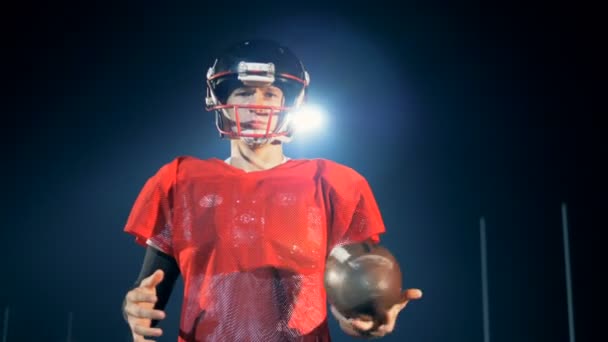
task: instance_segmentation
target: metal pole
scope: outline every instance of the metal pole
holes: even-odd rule
[[[562,203],[561,208],[562,219],[563,237],[564,246],[565,268],[566,282],[567,294],[568,316],[570,342],[575,342],[574,315],[573,311],[572,288],[571,269],[570,260],[569,241],[567,213],[567,207],[565,203]]]
[[[67,338],[67,342],[71,342],[72,340],[72,327],[73,313],[71,312],[69,312],[68,319],[68,327]]]
[[[488,295],[487,265],[486,237],[486,231],[485,218],[481,216],[480,221],[480,237],[481,263],[482,285],[482,293],[483,315],[483,322],[484,342],[489,342],[490,340],[489,310]]]
[[[5,309],[4,316],[3,333],[2,342],[6,342],[7,340],[8,325],[9,313],[9,307],[6,307]]]

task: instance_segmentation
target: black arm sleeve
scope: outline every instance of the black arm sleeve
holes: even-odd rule
[[[157,296],[158,300],[155,306],[155,309],[163,310],[167,303],[173,289],[175,283],[180,273],[179,267],[175,259],[171,256],[162,252],[155,248],[148,246],[145,255],[140,273],[132,288],[138,287],[142,280],[149,276],[159,269],[163,270],[165,275],[163,280],[157,287]],[[155,326],[159,322],[152,320],[152,326]],[[123,315],[126,301],[126,297],[123,303]]]

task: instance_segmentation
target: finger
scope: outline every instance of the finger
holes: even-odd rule
[[[132,338],[133,336],[133,342],[150,342],[150,341],[154,342],[153,340],[149,340],[147,339],[143,336],[133,333]]]
[[[408,290],[404,291],[404,295],[407,299],[408,300],[414,300],[419,299],[421,298],[423,294],[421,290],[419,289],[413,288],[411,289],[406,289]]]
[[[148,319],[161,320],[165,318],[165,312],[161,310],[147,309],[140,306],[136,304],[130,303],[125,307],[125,311],[129,317],[130,316],[137,318],[143,318]]]
[[[390,333],[392,330],[389,324],[384,324],[380,326],[375,330],[376,333],[384,335]]]
[[[134,325],[132,329],[135,334],[143,336],[152,336],[157,337],[162,336],[163,332],[162,329],[158,328],[154,328],[146,327],[139,325]]]
[[[154,273],[146,278],[141,282],[140,287],[148,288],[149,289],[153,289],[163,280],[164,276],[164,272],[161,270],[156,270]]]
[[[134,342],[157,342],[154,340],[146,339],[142,336],[137,335],[140,337],[134,338]]]
[[[392,322],[380,325],[379,327],[372,332],[373,333],[384,335],[391,333],[394,329],[395,323],[395,321],[392,321]]]
[[[375,337],[376,338],[383,337],[388,334],[387,333],[379,330],[376,330],[366,333],[367,336]]]
[[[343,321],[339,321],[339,324],[342,330],[347,334],[354,337],[362,337],[364,336],[360,331],[356,330],[355,329],[348,321],[349,320],[345,320]]]
[[[366,331],[372,329],[374,325],[374,321],[369,321],[358,319],[352,319],[351,321],[351,325],[357,330]]]
[[[146,338],[140,335],[134,334],[133,335],[133,342],[155,342],[154,340],[144,339]]]
[[[408,289],[402,292],[401,301],[399,304],[401,305],[401,309],[403,309],[407,304],[410,300],[416,300],[421,298],[422,296],[422,291],[418,289]]]
[[[156,303],[157,299],[157,296],[151,293],[147,293],[136,289],[131,291],[127,294],[127,300],[131,302],[140,303],[138,302]]]

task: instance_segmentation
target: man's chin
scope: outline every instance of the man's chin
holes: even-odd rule
[[[263,146],[269,143],[271,139],[272,138],[260,137],[241,137],[240,139],[251,148],[258,148]],[[260,130],[246,129],[241,131],[242,134],[251,135],[255,134],[258,135],[262,135],[266,133],[266,130]]]

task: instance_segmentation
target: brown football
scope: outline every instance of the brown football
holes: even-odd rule
[[[332,249],[327,260],[324,278],[324,283],[328,300],[345,318],[358,317],[366,317],[370,319],[379,318],[389,307],[402,301],[402,275],[400,267],[396,259],[386,247],[369,242],[337,246]]]

